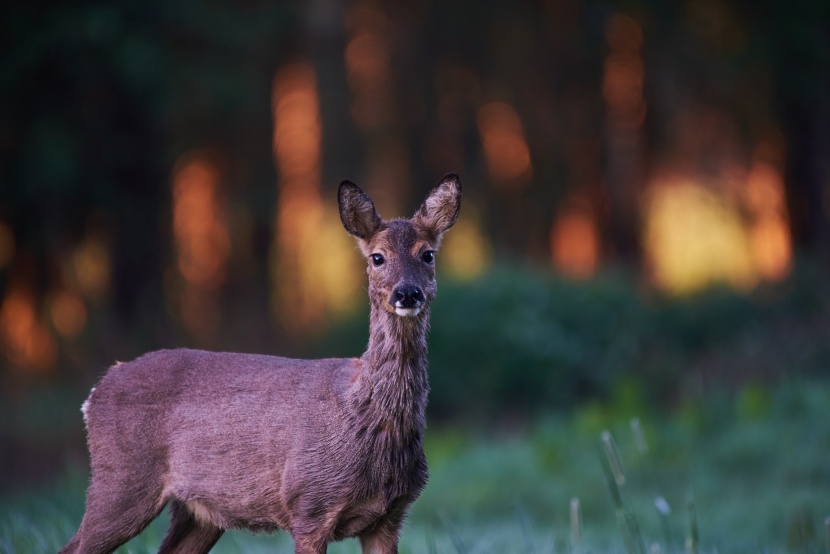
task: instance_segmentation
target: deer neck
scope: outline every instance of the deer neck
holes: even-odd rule
[[[429,325],[429,308],[415,316],[403,317],[395,315],[373,302],[371,307],[369,344],[363,358],[364,372],[362,381],[364,397],[369,399],[373,417],[385,430],[402,434],[414,432],[421,434],[426,426],[425,418],[428,390],[426,337]]]

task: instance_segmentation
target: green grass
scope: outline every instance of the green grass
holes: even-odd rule
[[[430,484],[414,507],[402,537],[402,553],[502,553],[641,552],[684,552],[692,530],[692,502],[698,535],[697,552],[793,552],[820,553],[830,551],[824,520],[830,515],[830,382],[786,383],[773,390],[758,386],[746,387],[736,394],[712,393],[689,400],[668,416],[632,413],[632,406],[581,406],[568,415],[552,416],[496,436],[451,428],[427,430],[427,447],[431,473]],[[9,493],[0,498],[0,553],[54,552],[71,536],[82,516],[86,469],[74,467],[53,485]],[[242,532],[229,532],[214,549],[215,553],[293,552],[288,535],[256,536]],[[625,484],[615,485],[621,504],[616,504],[603,469],[600,435],[607,429],[613,438],[625,475]],[[167,524],[165,514],[119,552],[154,552],[163,537]],[[572,539],[571,500],[579,499],[581,543]],[[360,552],[356,541],[346,541],[329,548],[335,554]],[[626,542],[624,533],[635,522],[642,539]],[[665,516],[654,505],[659,497],[671,508]],[[630,422],[638,415],[640,431]],[[620,514],[628,513],[628,525]]]

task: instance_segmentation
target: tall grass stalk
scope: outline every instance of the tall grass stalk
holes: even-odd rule
[[[575,497],[570,500],[570,521],[572,545],[577,552],[580,551],[582,534],[581,525],[581,508],[579,498]]]
[[[630,424],[636,447],[639,454],[645,456],[649,450],[647,441],[641,423],[640,419],[635,417],[631,419]]]
[[[689,534],[686,541],[686,548],[687,554],[697,554],[698,550],[699,535],[696,511],[694,499],[690,499],[688,506],[690,521]]]
[[[671,549],[673,543],[669,521],[669,517],[671,513],[671,508],[667,500],[663,496],[658,496],[654,502],[655,508],[660,516],[661,523],[664,536],[664,539],[667,549]]]
[[[644,544],[638,523],[634,514],[624,504],[621,487],[626,483],[625,474],[620,455],[610,431],[601,432],[600,442],[601,448],[601,459],[607,482],[616,510],[617,516],[621,523],[625,547],[628,554],[645,554]]]
[[[467,554],[468,550],[461,539],[455,528],[448,517],[445,514],[440,517],[450,537],[450,539],[455,549],[458,554]]]
[[[437,547],[435,537],[431,531],[427,531],[425,538],[426,546],[428,554],[438,554]]]
[[[530,524],[530,520],[526,511],[518,502],[516,506],[516,511],[522,531],[525,544],[525,552],[528,554],[534,554],[536,549],[534,542],[532,529]]]
[[[826,544],[826,551],[830,554],[830,516],[827,516],[824,520],[824,525]]]

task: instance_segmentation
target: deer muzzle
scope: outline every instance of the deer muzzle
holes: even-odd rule
[[[426,299],[422,289],[416,286],[405,284],[395,288],[389,298],[389,304],[394,308],[394,312],[400,316],[415,316],[420,312],[425,303]]]

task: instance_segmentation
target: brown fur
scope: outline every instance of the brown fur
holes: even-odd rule
[[[84,406],[92,475],[85,514],[80,528],[61,553],[108,553],[138,534],[168,503],[171,508],[171,525],[159,552],[207,553],[227,528],[266,531],[287,530],[295,541],[295,553],[324,554],[328,542],[359,536],[364,553],[388,554],[397,552],[398,535],[408,509],[426,484],[427,468],[422,445],[428,391],[426,345],[430,304],[436,293],[434,267],[422,257],[426,250],[437,250],[442,233],[455,222],[460,206],[461,187],[457,177],[449,174],[432,192],[412,220],[382,220],[368,196],[350,182],[342,183],[338,194],[342,224],[356,238],[368,262],[371,310],[369,345],[360,359],[296,360],[262,355],[222,353],[181,349],[152,352],[128,363],[115,364],[92,391]],[[406,301],[420,307],[416,315],[398,316],[390,303],[401,289],[423,293]],[[382,253],[385,261],[379,267],[371,262],[371,254]]]

